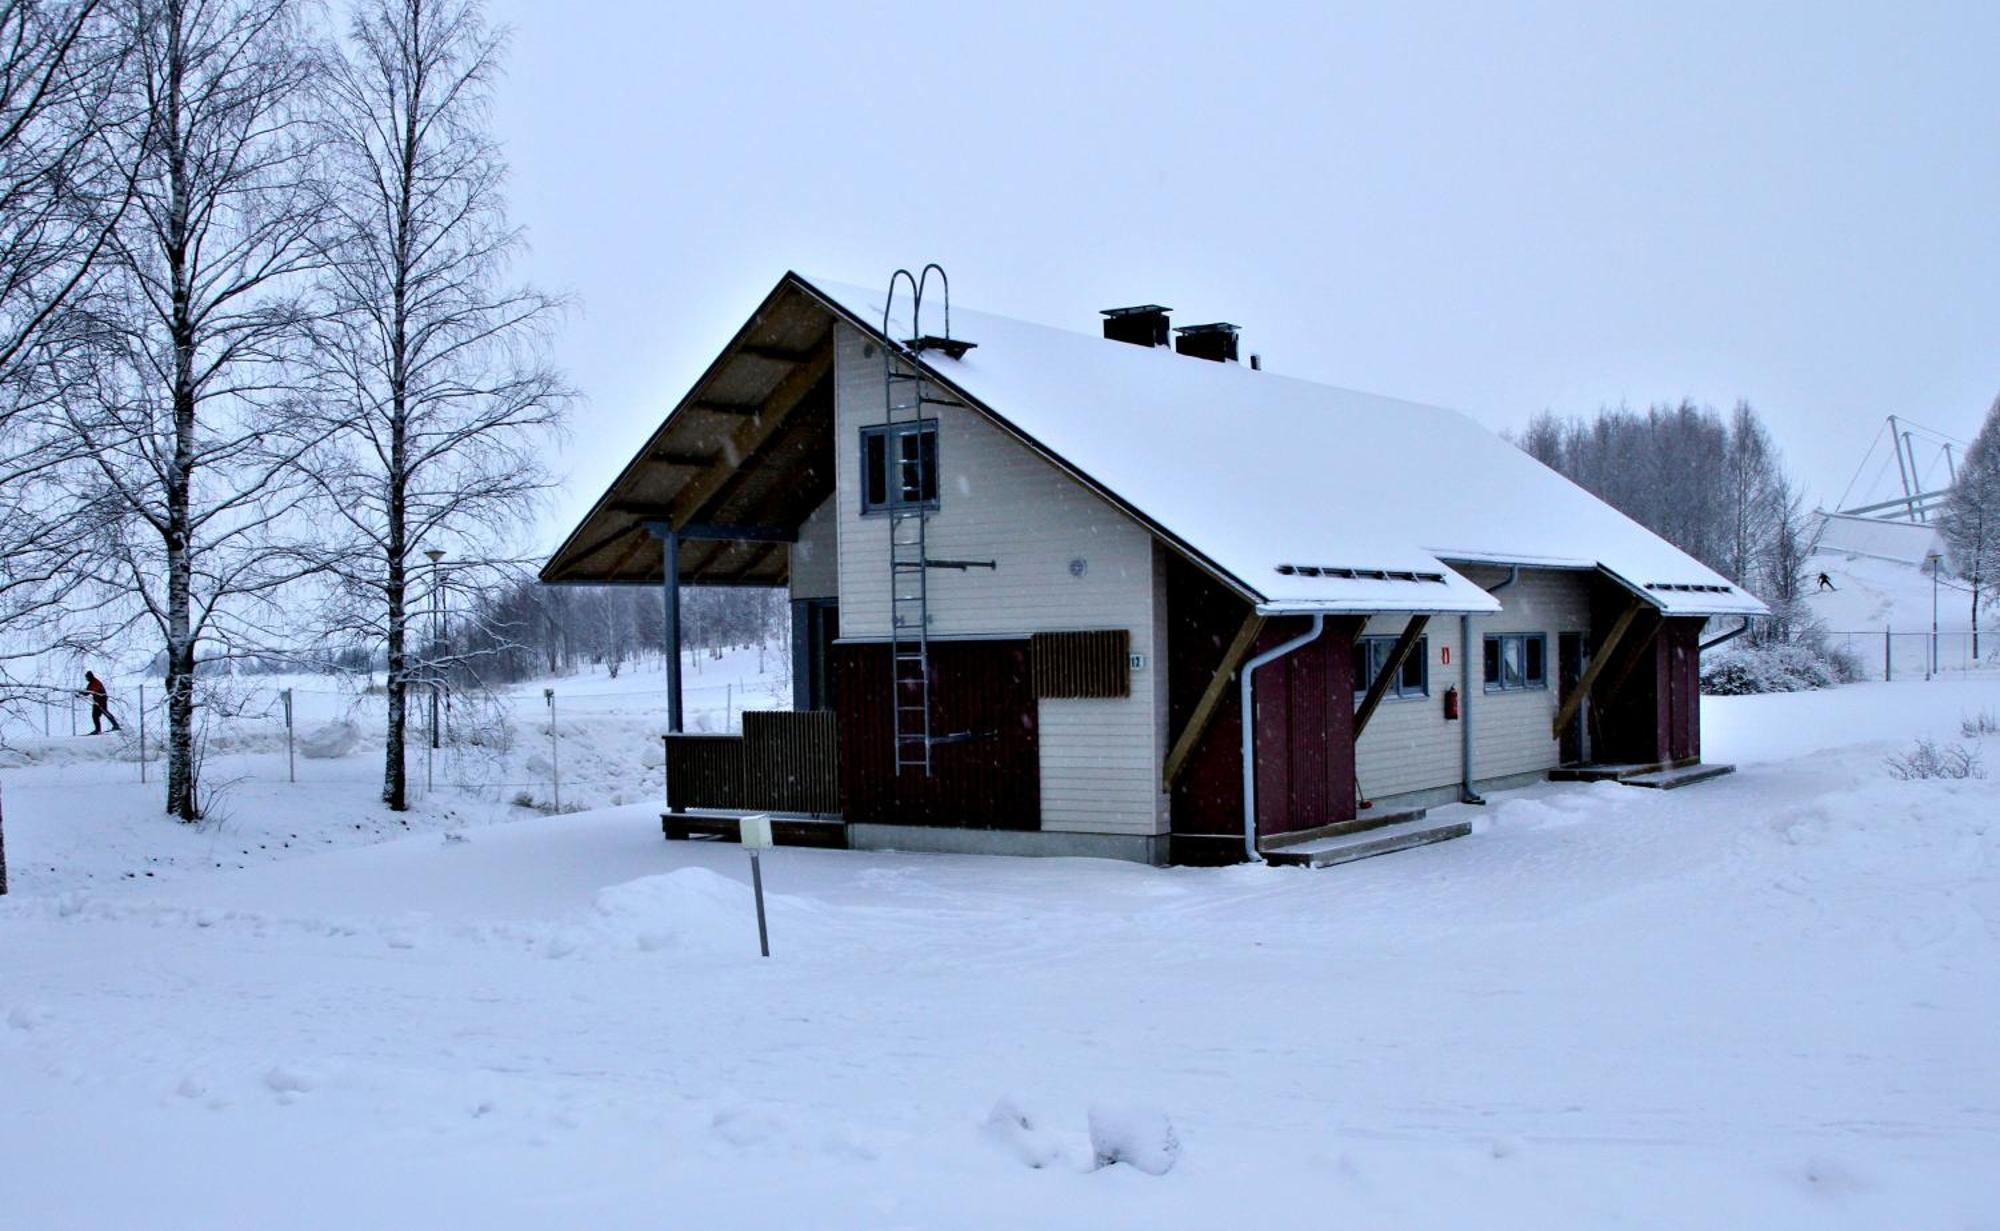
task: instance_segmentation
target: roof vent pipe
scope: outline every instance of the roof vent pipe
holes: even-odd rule
[[[1243,770],[1243,837],[1246,860],[1255,863],[1262,857],[1257,846],[1257,814],[1254,707],[1254,674],[1260,668],[1314,641],[1322,634],[1325,615],[1317,613],[1311,616],[1311,626],[1306,632],[1252,658],[1245,664],[1240,673],[1242,762]]]
[[[1164,347],[1169,343],[1169,308],[1152,304],[1102,310],[1103,336],[1107,339],[1151,348]]]
[[[1173,329],[1178,336],[1175,341],[1176,351],[1183,355],[1219,362],[1235,362],[1238,358],[1238,340],[1239,326],[1224,321],[1205,324],[1180,327]]]
[[[1261,354],[1256,353],[1252,353],[1249,359],[1249,363],[1252,370],[1262,371],[1262,363]]]

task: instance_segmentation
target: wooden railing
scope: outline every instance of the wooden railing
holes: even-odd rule
[[[744,712],[741,736],[685,734],[664,736],[668,807],[783,812],[833,816],[841,812],[837,729],[833,712]]]

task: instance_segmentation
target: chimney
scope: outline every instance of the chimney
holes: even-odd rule
[[[1151,304],[1103,310],[1103,336],[1108,339],[1151,348],[1167,346],[1169,339],[1169,308]]]
[[[1174,331],[1178,336],[1175,342],[1176,349],[1180,354],[1218,362],[1235,362],[1238,358],[1238,325],[1224,322],[1206,324],[1178,327]]]

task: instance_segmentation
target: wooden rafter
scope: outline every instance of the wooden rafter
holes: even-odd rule
[[[1619,616],[1609,632],[1592,657],[1576,686],[1558,708],[1552,724],[1552,737],[1559,738],[1584,698],[1589,695],[1598,677],[1606,667],[1633,623],[1645,605],[1644,600],[1635,598]]]
[[[606,571],[608,575],[616,575],[622,572],[643,546],[656,543],[651,537],[642,533],[636,533],[631,536],[631,540],[624,549],[620,551]]]
[[[1231,680],[1249,655],[1265,624],[1265,619],[1253,610],[1245,618],[1234,639],[1228,648],[1165,760],[1163,774],[1164,788],[1171,789],[1183,770],[1195,747],[1206,733],[1222,703]]]
[[[830,342],[821,346],[810,361],[797,366],[762,403],[762,413],[750,417],[732,433],[726,446],[719,451],[721,458],[749,459],[757,455],[797,405],[832,368],[832,348]],[[677,525],[703,519],[709,513],[712,500],[726,486],[739,467],[719,463],[691,479],[672,501],[672,521]]]
[[[744,584],[747,579],[755,575],[771,558],[774,554],[785,550],[785,544],[770,542],[753,542],[752,550],[748,552],[746,562],[721,579],[722,584]]]
[[[1355,712],[1353,722],[1353,740],[1358,742],[1369,721],[1385,696],[1388,689],[1414,651],[1430,618],[1428,614],[1417,614],[1412,616],[1393,647],[1389,659],[1371,683],[1363,700]]]
[[[809,361],[813,356],[812,351],[764,344],[747,343],[737,348],[737,353],[768,361],[792,363]]]

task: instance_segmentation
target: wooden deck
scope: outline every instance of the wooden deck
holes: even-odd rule
[[[1624,785],[1654,789],[1673,789],[1706,781],[1734,772],[1734,765],[1688,761],[1629,764],[1591,764],[1563,767],[1549,772],[1549,780],[1560,782],[1589,782],[1612,781]]]
[[[1433,822],[1423,819],[1420,812],[1418,819],[1396,822],[1356,832],[1318,838],[1263,851],[1264,861],[1275,866],[1327,867],[1465,836],[1471,832],[1471,821]]]

